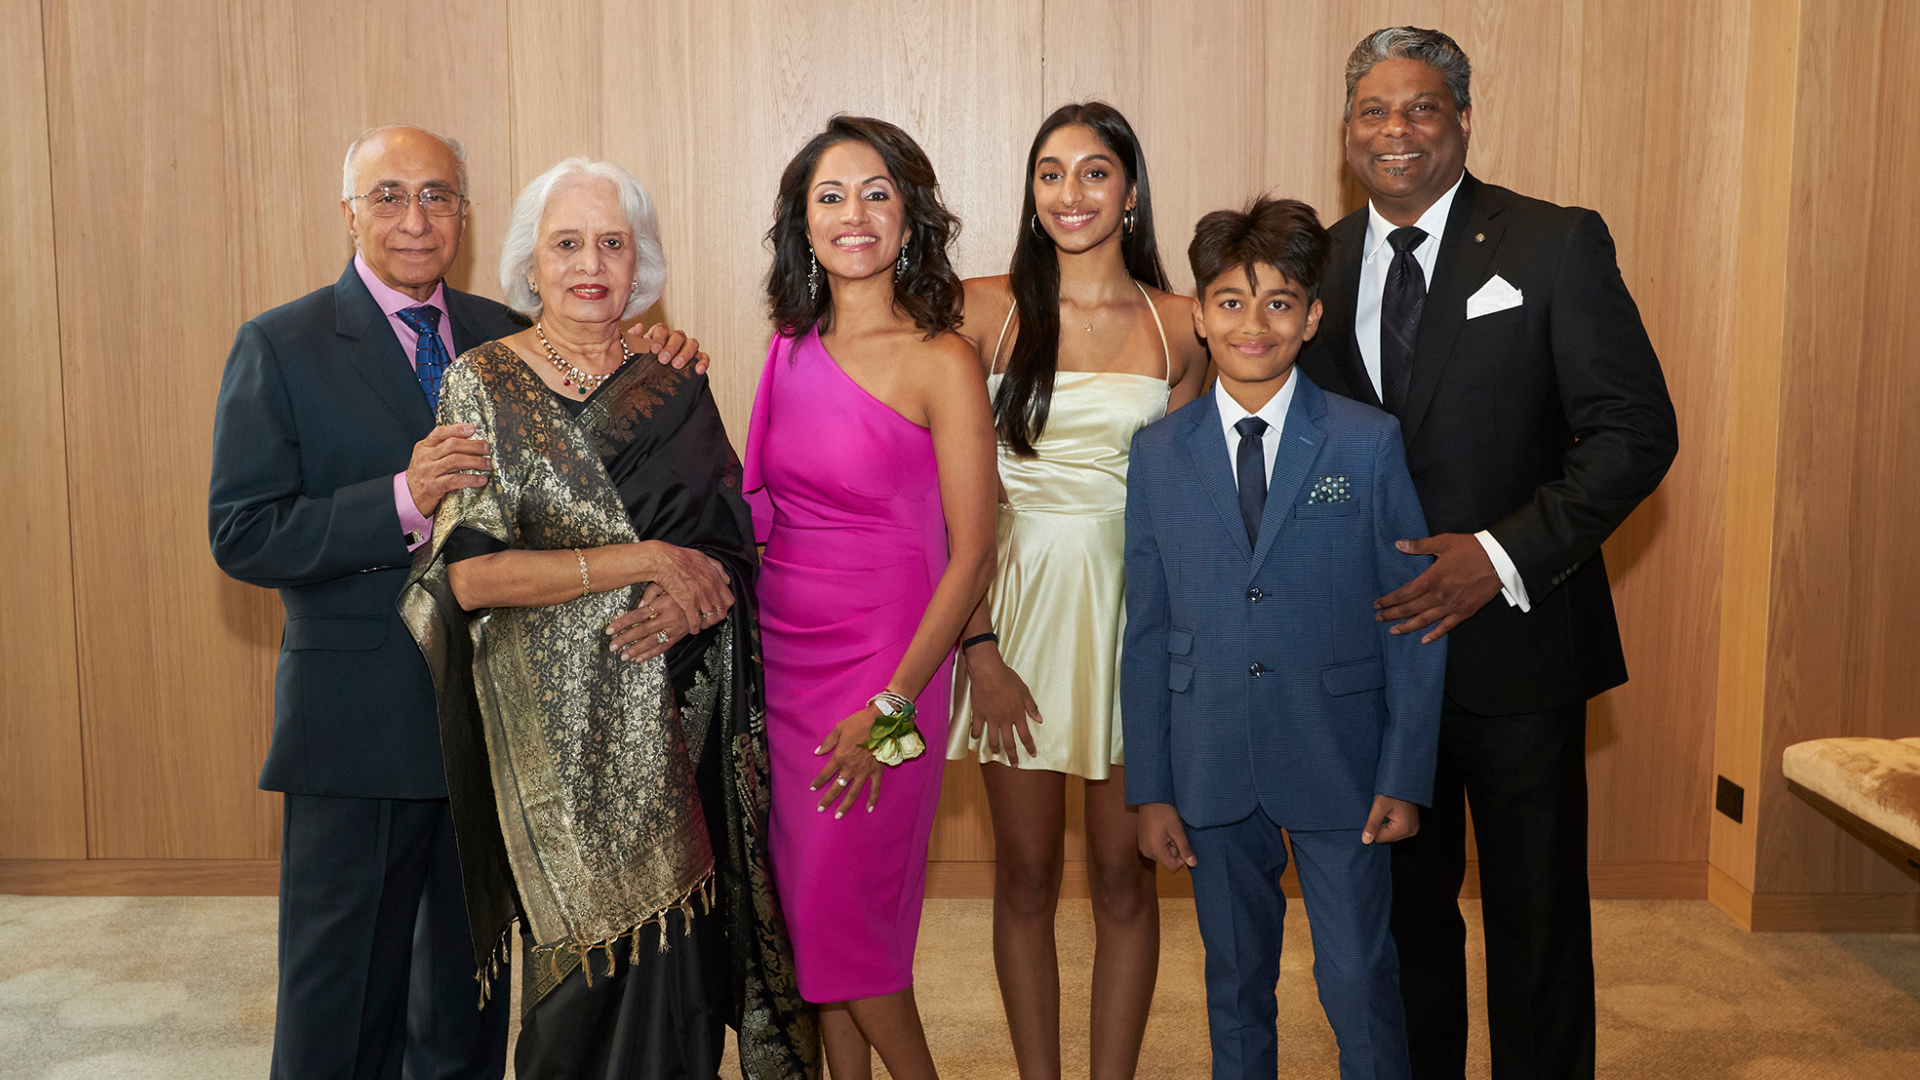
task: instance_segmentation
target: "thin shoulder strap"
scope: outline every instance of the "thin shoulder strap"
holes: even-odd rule
[[[1170,352],[1162,323],[1150,296],[1140,282],[1135,280],[1136,287],[1140,290],[1142,297],[1146,300],[1156,326],[1162,345],[1165,370],[1162,381],[1170,381],[1171,375],[1171,359]]]
[[[1004,320],[991,358],[990,373],[997,373],[1000,356],[1000,350],[1018,303],[1011,304]]]

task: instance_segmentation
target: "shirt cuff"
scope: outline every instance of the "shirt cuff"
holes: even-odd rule
[[[1523,581],[1515,565],[1499,543],[1487,529],[1473,534],[1485,551],[1502,583],[1502,594],[1510,606],[1517,606],[1523,613],[1530,611],[1530,601]]]
[[[420,514],[412,499],[405,472],[394,474],[393,480],[395,505],[409,553],[430,539],[432,526],[431,519]]]

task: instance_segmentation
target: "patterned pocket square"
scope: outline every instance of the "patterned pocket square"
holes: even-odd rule
[[[1309,491],[1308,504],[1327,504],[1351,501],[1352,497],[1350,488],[1349,477],[1345,475],[1321,477],[1313,483]]]

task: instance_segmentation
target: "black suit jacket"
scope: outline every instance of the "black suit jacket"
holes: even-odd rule
[[[279,590],[287,616],[275,683],[274,734],[259,783],[262,788],[300,794],[417,799],[446,797],[434,694],[425,663],[395,608],[411,562],[394,504],[392,476],[408,467],[413,446],[433,428],[435,418],[391,325],[350,263],[337,283],[267,312],[241,326],[226,366],[217,405],[210,488],[209,525],[214,557],[224,571],[242,581]],[[501,304],[447,288],[453,354],[520,330],[525,323]]]
[[[1498,596],[1451,633],[1446,690],[1459,705],[1483,715],[1506,715],[1574,704],[1627,680],[1601,544],[1662,479],[1677,449],[1676,419],[1657,358],[1618,268],[1612,239],[1599,214],[1520,196],[1467,174],[1451,207],[1422,317],[1403,428],[1410,471],[1431,531],[1466,533],[1489,529],[1514,562],[1530,596],[1532,611],[1523,613]],[[1308,376],[1330,390],[1378,406],[1355,336],[1355,308],[1368,215],[1364,207],[1335,224],[1321,330],[1299,363]],[[1467,301],[1496,274],[1523,293],[1522,305],[1467,320]]]

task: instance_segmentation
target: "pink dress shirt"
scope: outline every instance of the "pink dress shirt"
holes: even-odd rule
[[[355,269],[392,327],[410,365],[414,365],[418,336],[397,314],[401,311],[423,304],[384,283],[357,252],[354,259]],[[415,505],[406,481],[406,473],[402,471],[393,477],[394,499],[403,534],[416,534],[420,539],[408,541],[409,552],[424,542],[431,532],[431,519],[421,514]],[[449,356],[453,355],[450,313],[445,300],[444,282],[437,285],[425,304],[440,309],[440,333]]]

